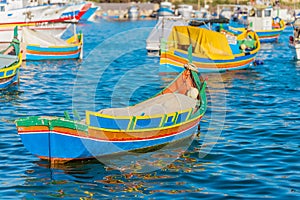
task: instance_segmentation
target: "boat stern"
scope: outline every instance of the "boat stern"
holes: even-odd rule
[[[50,119],[45,118],[36,116],[32,116],[32,117],[21,118],[16,120],[15,122],[17,129],[17,130],[26,149],[33,154],[39,156],[49,156],[50,154],[49,142],[50,132]]]

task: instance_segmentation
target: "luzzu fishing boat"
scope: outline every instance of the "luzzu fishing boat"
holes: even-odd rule
[[[0,90],[2,90],[10,86],[18,83],[19,81],[19,69],[21,65],[22,61],[22,54],[20,51],[20,44],[18,39],[17,38],[17,28],[15,28],[15,34],[13,39],[9,46],[4,50],[0,52]]]
[[[252,31],[245,31],[236,36],[229,32],[225,34],[201,28],[188,26],[174,26],[172,31],[165,45],[162,45],[160,60],[160,72],[166,72],[183,71],[183,64],[187,62],[188,58],[188,53],[187,48],[189,44],[193,44],[193,64],[197,67],[200,72],[222,72],[230,70],[235,70],[247,68],[252,64],[260,47],[260,43],[257,34]]]
[[[246,29],[250,29],[256,32],[259,38],[261,43],[269,43],[276,42],[278,39],[280,35],[285,28],[285,22],[281,19],[277,17],[273,19],[273,9],[272,7],[262,6],[257,6],[252,8],[249,12],[249,16],[247,17],[247,21],[248,27],[246,27],[244,23],[243,25],[242,23],[240,27],[235,26],[237,24],[231,24],[231,28],[235,30],[238,30],[243,31]]]
[[[22,34],[21,44],[24,53],[23,60],[47,60],[70,59],[75,59],[82,58],[83,50],[83,33],[75,34],[67,40],[63,40],[52,36],[48,34],[39,32],[23,27]]]
[[[86,119],[82,121],[71,120],[68,114],[65,113],[65,117],[43,117],[35,116],[18,119],[15,123],[19,134],[25,147],[33,154],[42,159],[46,159],[54,163],[61,163],[73,160],[82,159],[87,159],[131,151],[139,150],[143,150],[163,145],[189,137],[194,136],[200,121],[206,110],[207,105],[205,89],[207,85],[205,81],[200,82],[199,77],[192,64],[186,64],[186,69],[168,86],[155,96],[143,102],[133,106],[122,108],[112,108],[100,110],[99,112],[86,111]]]

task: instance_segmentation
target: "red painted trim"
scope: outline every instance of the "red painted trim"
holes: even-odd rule
[[[124,141],[122,142],[129,141],[142,141],[146,140],[159,139],[165,137],[169,137],[175,135],[179,133],[179,131],[175,131],[168,134],[161,134],[158,136],[154,136],[145,138],[139,138],[121,139],[117,139],[99,138],[91,136],[86,136],[86,133],[82,131],[78,131],[76,130],[70,129],[72,131],[68,132],[59,130],[55,130],[55,126],[53,131],[54,131],[58,134],[63,134],[75,137],[88,138],[86,139],[100,140],[104,141],[119,142]],[[184,129],[180,130],[180,132],[183,132],[197,125],[200,121],[202,117],[200,117],[194,121],[190,122],[189,126],[188,126]],[[50,132],[48,131],[42,131],[37,130],[31,131],[19,131],[19,127],[18,129],[18,134],[24,134],[28,133],[33,132],[37,134],[40,132],[44,133],[45,132]],[[76,135],[69,132],[73,132],[75,131],[78,133],[83,133],[82,135],[80,134],[76,134]],[[154,131],[149,131],[149,135],[151,135],[151,132],[156,132],[160,130],[156,130]],[[106,134],[113,134],[113,132],[110,132],[106,131],[107,132],[109,133]],[[69,129],[69,128],[62,127],[65,129]],[[105,132],[105,131],[103,131],[101,132]]]

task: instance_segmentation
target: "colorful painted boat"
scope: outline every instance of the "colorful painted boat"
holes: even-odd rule
[[[183,64],[187,62],[188,56],[187,48],[191,43],[193,46],[193,62],[200,72],[222,72],[230,70],[235,70],[247,68],[253,63],[256,55],[260,48],[260,43],[257,34],[252,31],[245,31],[237,36],[228,32],[225,34],[201,28],[188,26],[174,26],[164,48],[162,44],[162,49],[160,59],[160,71],[163,72],[183,71]]]
[[[160,7],[157,11],[157,13],[158,17],[163,16],[174,16],[173,4],[170,2],[168,2],[167,0],[165,1],[164,1],[160,3]]]
[[[112,108],[100,110],[99,112],[86,111],[86,119],[82,121],[71,120],[68,114],[63,117],[44,117],[34,116],[19,119],[15,121],[17,128],[19,134],[25,147],[33,154],[42,159],[49,160],[56,163],[79,159],[86,159],[115,154],[128,151],[143,150],[171,143],[196,134],[199,123],[206,110],[207,106],[205,89],[207,83],[199,80],[198,72],[195,72],[192,64],[186,64],[186,70],[181,73],[172,83],[156,95],[149,99],[136,105],[124,108]]]
[[[273,8],[271,7],[261,6],[263,7],[254,7],[249,11],[249,15],[246,19],[249,25],[248,27],[244,24],[246,23],[241,23],[239,27],[238,23],[235,24],[231,23],[232,29],[237,30],[243,31],[247,29],[250,29],[256,32],[259,38],[261,43],[269,43],[276,42],[281,34],[285,28],[285,22],[281,19],[277,17],[273,19]]]
[[[66,40],[64,40],[54,37],[51,35],[39,32],[23,27],[22,34],[22,48],[24,53],[23,60],[47,60],[70,59],[82,59],[83,49],[83,33],[76,34],[70,38]]]
[[[20,43],[18,39],[17,38],[17,27],[15,30],[15,36],[14,38],[8,47],[4,50],[0,52],[0,90],[6,89],[6,88],[19,82],[19,69],[21,65],[22,61],[22,53],[20,53]]]
[[[295,21],[292,23],[293,27],[293,36],[290,36],[289,39],[289,46],[294,52],[295,58],[296,60],[300,60],[300,16],[296,16]]]

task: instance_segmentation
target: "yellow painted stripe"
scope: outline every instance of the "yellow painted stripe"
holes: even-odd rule
[[[148,129],[128,130],[130,131],[125,130],[113,129],[100,128],[98,127],[88,126],[89,129],[104,131],[113,132],[132,132],[151,131],[164,130],[177,127],[191,122],[194,121],[203,116],[204,113],[192,119],[181,123],[166,127],[160,127]]]
[[[106,118],[113,119],[129,119],[133,117],[134,116],[114,116],[103,114],[98,112],[86,111],[86,116],[92,115],[94,116]],[[135,115],[136,119],[142,119],[157,118],[162,117],[166,114],[158,114],[154,115],[150,115],[140,116],[136,116]],[[180,111],[177,112],[179,114],[190,111],[193,108],[189,108],[191,109],[188,109]],[[171,115],[175,116],[176,112],[172,113],[168,114],[168,116]]]

